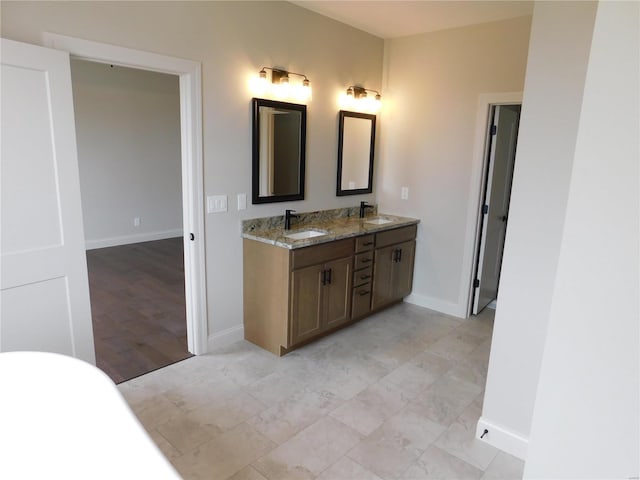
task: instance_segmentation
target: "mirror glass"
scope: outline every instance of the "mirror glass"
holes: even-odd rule
[[[306,132],[306,105],[301,105],[255,98],[253,98],[253,145],[252,204],[298,200],[304,199],[305,144]]]
[[[339,111],[338,173],[337,180],[337,195],[341,196],[372,193],[373,166],[376,120],[376,115],[344,111]]]

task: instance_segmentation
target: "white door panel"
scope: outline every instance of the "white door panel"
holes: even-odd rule
[[[69,60],[68,53],[2,39],[1,44],[1,215],[1,264],[0,351],[23,350],[48,351],[72,355],[95,364],[82,219]]]
[[[476,289],[474,299],[473,314],[477,314],[497,297],[506,229],[517,140],[519,117],[519,111],[506,106],[496,106],[493,124],[496,126],[496,133],[492,139],[487,180],[487,191],[485,200],[488,210],[484,216],[479,255],[477,276],[479,283]]]

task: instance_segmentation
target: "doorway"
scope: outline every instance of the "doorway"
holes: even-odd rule
[[[494,307],[498,292],[502,259],[507,225],[520,116],[521,104],[490,105],[489,119],[486,132],[486,144],[481,201],[478,216],[478,237],[476,241],[475,264],[470,295],[471,301],[471,314],[476,315],[488,306]]]
[[[182,189],[182,234],[184,253],[184,271],[188,352],[197,355],[207,353],[209,348],[205,272],[204,199],[202,138],[202,111],[201,64],[194,61],[51,33],[43,32],[44,46],[66,52],[73,58],[175,75],[179,77],[180,101],[180,122]]]
[[[179,76],[71,58],[71,66],[80,184],[96,363],[116,383],[122,382],[192,356],[188,351],[184,279],[180,126]]]

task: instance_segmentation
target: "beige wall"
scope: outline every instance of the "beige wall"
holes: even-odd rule
[[[207,215],[205,223],[209,334],[221,335],[242,326],[242,259],[240,224],[241,219],[281,214],[288,208],[305,211],[355,205],[361,200],[374,201],[374,194],[350,198],[336,197],[338,94],[348,85],[359,83],[376,90],[381,87],[383,43],[380,39],[286,2],[1,2],[2,37],[42,45],[42,32],[51,32],[194,60],[202,62],[204,179],[205,194],[229,194],[229,213]],[[306,74],[312,82],[313,100],[308,107],[306,200],[298,202],[253,206],[244,211],[237,211],[235,197],[239,193],[251,194],[251,95],[247,88],[247,78],[264,65],[281,67]]]
[[[79,167],[85,239],[88,249],[182,235],[182,209],[179,82],[177,76],[72,59],[71,65]],[[141,219],[139,227],[134,226],[134,217]]]
[[[385,69],[384,92],[386,101],[381,118],[382,152],[380,166],[377,170],[377,193],[381,211],[420,218],[413,293],[409,300],[422,305],[461,316],[465,315],[468,278],[462,278],[465,243],[474,230],[467,227],[476,117],[479,95],[485,93],[518,92],[523,90],[530,25],[530,16],[390,40],[385,45]],[[401,186],[409,186],[409,200],[400,200]]]

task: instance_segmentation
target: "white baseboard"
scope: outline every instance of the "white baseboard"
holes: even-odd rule
[[[480,417],[477,424],[476,437],[478,440],[486,428],[488,432],[481,441],[485,442],[503,451],[521,459],[526,461],[528,446],[528,439],[500,425],[493,423],[484,417]]]
[[[116,246],[172,238],[183,236],[183,229],[175,229],[171,230],[153,232],[130,235],[106,238],[95,240],[85,240],[85,249],[89,250]]]
[[[209,335],[207,343],[208,345],[207,351],[211,352],[215,349],[231,344],[244,339],[244,325],[238,325]]]
[[[405,302],[430,309],[442,313],[460,318],[466,318],[466,308],[455,303],[441,300],[418,294],[412,293],[404,299]]]

